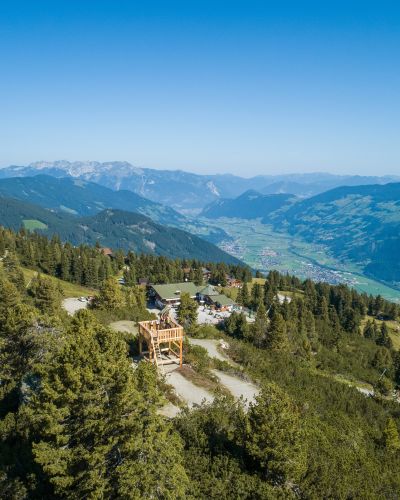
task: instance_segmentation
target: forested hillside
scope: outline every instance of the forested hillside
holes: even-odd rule
[[[140,214],[118,210],[105,210],[91,217],[78,217],[64,213],[54,212],[36,205],[11,198],[0,197],[0,224],[15,230],[23,227],[29,230],[36,230],[48,236],[57,235],[63,240],[75,245],[86,244],[94,245],[98,243],[102,246],[134,251],[138,253],[148,253],[170,257],[189,258],[218,262],[219,261],[238,264],[238,260],[220,249],[213,244],[189,233],[178,229],[155,223],[147,217]]]
[[[110,319],[148,319],[143,288],[136,285],[139,275],[151,276],[153,282],[175,279],[188,263],[168,260],[164,257],[117,254],[112,261],[96,248],[76,247],[37,234],[0,230],[0,499],[84,498],[243,498],[247,499],[294,498],[397,498],[400,491],[400,406],[394,390],[400,385],[400,356],[392,342],[390,326],[399,322],[399,307],[380,298],[360,294],[347,287],[319,284],[272,272],[264,280],[251,283],[245,268],[215,265],[213,272],[235,272],[246,281],[237,300],[256,311],[255,323],[248,323],[242,313],[233,313],[220,329],[191,324],[191,334],[223,337],[236,366],[208,358],[200,348],[185,347],[186,362],[205,377],[213,365],[230,373],[233,369],[261,386],[260,394],[247,411],[241,402],[221,392],[212,402],[181,413],[171,421],[157,413],[171,393],[150,364],[140,362],[133,370],[130,356],[137,353],[136,340],[109,329]],[[68,317],[61,307],[61,292],[44,274],[61,275],[65,280],[87,281],[95,269],[103,269],[99,290],[91,309]],[[19,265],[23,263],[42,272],[27,284]],[[118,286],[115,274],[125,271],[127,285]],[[359,392],[367,384],[374,388],[370,395]],[[289,297],[280,301],[278,295]]]
[[[218,200],[207,206],[203,210],[201,215],[208,218],[229,217],[236,218],[250,219],[269,216],[269,214],[289,205],[295,201],[295,196],[288,194],[279,194],[265,195],[253,190],[249,190],[238,197],[234,199],[224,199]]]
[[[365,268],[365,272],[376,278],[398,285],[400,281],[400,265],[399,261],[400,237],[400,183],[394,183],[383,185],[344,187],[335,189],[295,204],[286,211],[282,216],[278,217],[277,228],[284,226],[292,233],[311,241],[322,243],[328,246],[335,256],[357,262]],[[268,216],[264,222],[272,222]]]
[[[184,223],[186,218],[171,208],[151,201],[131,191],[122,190],[116,191],[94,183],[69,177],[63,178],[57,178],[47,175],[39,175],[32,177],[21,177],[0,179],[0,195],[5,197],[14,198],[46,208],[61,212],[83,216],[93,215],[107,208],[111,208],[140,213],[149,217],[156,222],[176,226]]]

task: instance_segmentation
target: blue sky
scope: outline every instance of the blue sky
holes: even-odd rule
[[[40,1],[0,0],[0,165],[24,164],[37,160],[126,160],[140,166],[184,169],[201,173],[228,172],[248,176],[256,174],[322,171],[365,174],[400,173],[400,9],[398,2],[318,1],[195,1],[175,2],[100,0]]]

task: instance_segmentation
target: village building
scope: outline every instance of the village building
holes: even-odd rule
[[[188,293],[191,298],[214,309],[222,311],[230,311],[234,309],[236,304],[233,300],[218,291],[216,288],[209,284],[205,286],[197,286],[192,282],[185,282],[181,283],[154,285],[149,285],[149,297],[160,310],[167,306],[175,307],[179,306],[181,294]]]
[[[205,282],[208,282],[211,278],[212,273],[211,272],[208,268],[202,267],[202,271],[203,279]]]
[[[231,276],[227,276],[227,286],[229,286],[231,288],[242,288],[243,284],[244,283],[240,280],[236,278]]]
[[[112,259],[114,258],[114,255],[112,249],[107,247],[102,247],[101,249],[100,247],[100,252],[105,256],[107,256]]]
[[[199,288],[192,282],[184,282],[182,283],[167,284],[155,285],[150,285],[149,292],[149,297],[153,300],[155,304],[158,308],[162,308],[168,305],[170,306],[177,307],[180,303],[180,298],[182,293],[188,293],[192,299],[196,299]]]
[[[223,294],[221,294],[211,285],[207,285],[198,292],[197,297],[200,302],[205,304],[215,309],[222,311],[231,311],[236,305],[234,301],[228,297]]]

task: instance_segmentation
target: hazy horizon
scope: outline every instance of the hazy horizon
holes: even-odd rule
[[[109,158],[151,168],[188,171],[202,174],[229,173],[244,176],[321,172],[356,175],[396,175],[400,170],[400,68],[398,64],[400,7],[390,2],[304,2],[288,1],[280,4],[256,1],[148,2],[99,0],[92,2],[38,0],[0,3],[0,24],[2,75],[0,82],[0,102],[2,117],[0,124],[1,150],[0,165],[27,164],[41,158]]]
[[[17,166],[24,167],[38,163],[55,163],[59,161],[73,163],[79,162],[86,163],[94,162],[99,163],[106,163],[125,162],[130,164],[134,167],[141,169],[151,169],[163,171],[179,171],[201,175],[233,175],[244,178],[250,178],[260,176],[270,176],[274,177],[278,176],[313,175],[329,175],[371,177],[386,177],[395,176],[400,178],[400,173],[382,173],[370,174],[348,173],[337,173],[330,171],[325,171],[319,170],[280,172],[271,170],[253,174],[251,175],[246,175],[246,173],[237,173],[237,174],[225,171],[219,171],[215,170],[208,172],[187,168],[157,167],[146,165],[139,165],[134,162],[126,160],[107,160],[103,161],[99,160],[74,160],[63,159],[59,160],[37,160],[25,163],[13,163],[2,165],[0,165],[0,170],[12,166]]]

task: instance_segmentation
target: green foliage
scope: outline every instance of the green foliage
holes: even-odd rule
[[[400,448],[400,439],[398,430],[396,424],[395,420],[393,418],[389,418],[386,423],[383,433],[383,437],[382,438],[383,444],[388,451],[394,453],[399,452]]]
[[[39,274],[38,276],[33,278],[30,284],[29,293],[33,298],[35,306],[43,313],[51,316],[56,315],[60,312],[62,295],[62,290],[50,279]]]
[[[207,373],[210,367],[236,372],[258,383],[264,389],[248,410],[230,397],[217,397],[214,403],[183,411],[171,424],[157,414],[165,388],[153,364],[140,363],[133,369],[125,336],[102,326],[113,318],[134,320],[147,318],[144,289],[138,286],[118,286],[116,276],[127,264],[138,276],[173,282],[187,266],[194,270],[200,266],[197,261],[171,261],[161,257],[116,253],[114,261],[102,256],[98,248],[64,246],[56,237],[49,241],[35,234],[15,233],[0,229],[0,252],[8,251],[0,271],[0,498],[227,498],[395,498],[400,490],[399,465],[398,403],[391,398],[393,386],[400,383],[400,356],[387,341],[390,332],[383,326],[378,329],[372,318],[362,333],[357,323],[366,313],[397,318],[398,307],[376,298],[361,295],[347,287],[317,284],[274,272],[269,274],[263,292],[253,292],[249,300],[260,298],[255,322],[249,325],[244,314],[233,313],[223,326],[229,337],[229,354],[241,367],[235,370],[227,362],[212,362],[203,348],[185,345],[185,359],[199,372]],[[80,312],[72,319],[60,311],[57,285],[47,283],[48,278],[38,274],[26,290],[18,277],[20,270],[18,259],[50,275],[64,274],[73,282],[91,281],[104,282],[99,293],[101,308]],[[196,303],[183,295],[182,320],[193,326]],[[209,267],[214,276],[232,271],[245,278],[246,269],[221,265]],[[197,336],[216,337],[218,329],[205,325],[194,330]],[[295,290],[291,301],[277,302],[276,291]],[[375,396],[367,397],[353,386],[370,389],[374,383]]]
[[[190,297],[188,293],[182,293],[180,297],[180,303],[178,307],[177,314],[177,318],[179,323],[184,327],[185,331],[189,334],[196,331],[197,327],[197,321],[198,313],[197,309],[198,307],[197,302]]]
[[[273,316],[270,323],[268,330],[266,341],[267,347],[275,351],[284,350],[288,348],[288,343],[286,326],[284,320],[282,316],[278,311]]]
[[[208,355],[207,350],[203,347],[190,344],[185,344],[184,361],[192,366],[197,372],[202,373],[206,373],[210,365],[210,359]]]
[[[287,394],[275,384],[266,384],[256,399],[256,403],[250,405],[246,429],[244,444],[246,451],[269,481],[273,483],[282,484],[298,482],[306,468],[306,458],[304,446],[304,438],[299,410]]]
[[[124,303],[124,297],[121,288],[117,282],[114,278],[109,278],[103,282],[100,288],[99,294],[95,297],[94,307],[105,310],[110,311],[123,308],[125,304]]]
[[[207,338],[211,339],[215,338],[220,337],[220,331],[213,325],[203,324],[198,326],[194,332],[192,332],[192,336],[195,338],[203,339]]]
[[[156,491],[163,496],[177,493],[177,497],[183,497],[186,485],[186,476],[181,463],[179,437],[171,433],[168,425],[161,425],[160,418],[156,416],[154,398],[144,399],[137,386],[144,388],[143,377],[137,376],[137,383],[126,353],[126,345],[117,334],[100,326],[88,311],[78,312],[69,329],[64,346],[52,361],[38,370],[41,381],[40,389],[32,394],[29,403],[24,410],[26,417],[31,423],[34,440],[32,447],[35,460],[54,489],[56,495],[76,498],[83,497],[97,498],[110,497],[135,498],[150,496]],[[147,384],[143,394],[151,395],[152,391]],[[160,467],[162,463],[169,463],[170,470]]]

